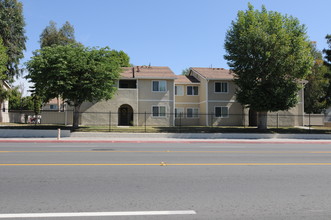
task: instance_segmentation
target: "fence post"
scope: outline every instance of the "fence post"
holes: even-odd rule
[[[311,133],[311,114],[309,112],[309,133]]]
[[[68,109],[64,110],[65,122],[64,123],[66,127],[68,123],[67,122],[68,115],[66,114],[68,114],[68,110],[66,110]]]
[[[213,127],[214,115],[212,111],[211,114],[211,127]]]
[[[109,113],[109,132],[111,132],[111,110]]]
[[[144,117],[145,123],[144,124],[145,134],[147,132],[146,125],[147,122],[146,117],[146,112],[145,110]]]
[[[277,130],[279,127],[279,113],[277,113]]]
[[[181,129],[182,119],[182,113],[180,113],[179,116],[180,116],[179,123],[179,133],[181,133]]]

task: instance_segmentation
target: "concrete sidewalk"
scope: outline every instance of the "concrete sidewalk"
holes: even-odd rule
[[[289,143],[305,144],[306,143],[327,144],[331,144],[331,135],[327,134],[276,134],[236,133],[120,133],[98,132],[72,132],[69,137],[60,137],[60,140],[56,137],[50,137],[42,138],[38,137],[22,138],[0,138],[0,142],[41,142],[48,143],[46,142],[91,143],[253,143],[276,143],[280,144]]]

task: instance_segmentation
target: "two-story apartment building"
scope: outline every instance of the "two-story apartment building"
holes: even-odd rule
[[[191,67],[188,76],[181,76],[175,81],[176,91],[177,91],[175,98],[175,107],[177,112],[184,112],[182,116],[177,115],[176,120],[176,124],[180,123],[183,125],[199,125],[203,126],[220,125],[243,125],[243,108],[240,103],[237,102],[235,98],[235,91],[236,87],[233,81],[233,74],[228,70],[221,68],[209,68]],[[179,93],[177,92],[183,90],[185,92]]]
[[[257,122],[257,113],[244,108],[236,99],[235,94],[237,87],[233,81],[234,75],[231,71],[221,68],[209,68],[191,67],[188,76],[176,76],[178,77],[175,81],[175,102],[176,124],[184,125],[217,126],[236,126],[249,125],[256,126]],[[278,112],[269,114],[268,124],[272,126],[279,124],[283,126],[290,126],[303,125],[303,103],[303,88],[298,95],[299,102],[297,106],[287,111]]]
[[[117,83],[118,89],[115,95],[111,100],[94,103],[86,102],[81,107],[81,111],[85,113],[81,116],[81,124],[98,124],[98,122],[105,122],[120,126],[141,126],[145,124],[145,120],[148,125],[172,126],[174,122],[174,115],[172,114],[174,111],[174,82],[176,76],[169,67],[141,66],[124,68],[120,78]],[[99,116],[94,115],[96,111]]]
[[[94,125],[131,126],[172,126],[176,125],[193,126],[238,126],[249,125],[256,126],[257,122],[257,113],[244,108],[236,99],[235,94],[237,88],[234,82],[234,75],[231,71],[221,68],[210,68],[192,67],[186,76],[174,74],[169,67],[142,66],[124,68],[116,85],[118,88],[116,93],[111,100],[92,103],[86,102],[82,104],[81,108],[80,125]],[[268,125],[272,126],[280,125],[283,126],[292,126],[303,125],[304,116],[303,107],[303,89],[299,94],[299,102],[297,106],[287,111],[273,113],[269,113]],[[66,115],[65,118],[70,119],[71,115]]]

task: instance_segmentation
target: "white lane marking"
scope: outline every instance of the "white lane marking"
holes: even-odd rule
[[[93,217],[114,216],[139,216],[160,215],[192,215],[197,213],[193,210],[183,210],[181,211],[139,211],[117,212],[88,212],[66,213],[31,213],[9,214],[0,214],[0,219],[7,218],[41,218],[62,217]]]

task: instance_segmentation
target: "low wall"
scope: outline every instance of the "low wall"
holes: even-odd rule
[[[48,130],[30,129],[0,129],[0,138],[54,138],[52,137],[56,138],[58,135],[58,130]],[[70,137],[70,130],[61,130],[60,137]]]

